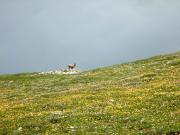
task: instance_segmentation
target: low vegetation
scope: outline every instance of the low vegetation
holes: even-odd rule
[[[148,59],[102,68],[100,68],[78,74],[68,75],[43,75],[35,73],[29,73],[10,75],[0,75],[0,134],[4,135],[9,134],[25,135],[40,134],[51,134],[55,135],[64,134],[145,134],[169,134],[178,133],[180,130],[180,52],[172,54],[159,56]]]

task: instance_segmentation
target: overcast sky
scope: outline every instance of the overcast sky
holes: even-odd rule
[[[41,71],[56,69],[65,68],[67,64],[76,62],[79,68],[83,70],[125,62],[148,57],[154,55],[180,51],[180,0],[0,0],[0,74],[24,72]]]

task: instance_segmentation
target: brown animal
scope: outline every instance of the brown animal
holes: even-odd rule
[[[76,63],[72,64],[69,64],[68,67],[69,70],[73,70],[76,66]]]

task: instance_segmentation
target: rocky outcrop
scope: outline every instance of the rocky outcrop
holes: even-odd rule
[[[80,70],[74,69],[72,70],[67,69],[63,70],[55,70],[44,72],[43,72],[38,73],[42,75],[53,74],[76,74],[80,73]]]

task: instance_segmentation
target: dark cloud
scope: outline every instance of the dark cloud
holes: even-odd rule
[[[24,0],[2,0],[0,3],[0,65],[0,73],[11,73],[31,71],[39,71],[52,69],[63,68],[66,64],[74,62],[78,63],[79,67],[84,70],[123,62],[147,57],[158,54],[178,51],[180,47],[180,4],[179,0],[147,0],[93,0],[89,1],[85,0],[79,0],[75,1],[71,0],[30,0],[32,1]]]

